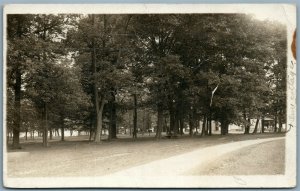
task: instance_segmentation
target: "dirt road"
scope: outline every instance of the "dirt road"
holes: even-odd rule
[[[179,176],[186,175],[184,176],[197,175],[247,175],[266,174],[270,175],[277,174],[284,174],[284,138],[270,138],[268,139],[260,139],[229,143],[203,148],[187,153],[156,161],[117,172],[112,174],[114,176],[158,176],[156,175],[165,176]],[[247,166],[249,164],[253,166]]]
[[[237,145],[248,140],[263,140],[275,137],[282,137],[282,135],[275,134],[271,135],[265,134],[260,134],[256,135],[238,135],[218,136],[206,137],[202,138],[198,137],[191,138],[187,137],[183,137],[178,139],[164,139],[157,141],[150,139],[139,139],[134,141],[131,139],[118,140],[109,142],[104,142],[100,145],[87,142],[75,141],[53,142],[49,148],[44,148],[40,145],[36,144],[26,144],[22,145],[24,149],[15,151],[9,151],[7,158],[7,175],[11,177],[65,177],[102,176],[143,165],[173,157],[217,145],[221,146],[225,144],[232,143]],[[213,156],[220,154],[214,152],[206,151],[199,155],[191,158],[187,157],[182,157],[188,160],[184,163],[198,164],[193,162],[199,159],[204,159],[209,156],[208,152]],[[178,164],[174,164],[174,168],[181,168]],[[170,169],[171,173],[173,168]]]
[[[200,175],[275,175],[284,174],[285,170],[285,139],[279,139],[277,140],[264,142],[262,143],[249,146],[243,148],[226,154],[222,156],[216,160],[208,162],[204,165],[198,166],[193,169],[186,174],[199,176]]]

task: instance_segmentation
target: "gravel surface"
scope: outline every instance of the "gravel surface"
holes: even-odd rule
[[[275,175],[284,174],[285,170],[285,139],[270,141],[263,143],[258,144],[251,146],[245,147],[236,151],[231,152],[222,156],[216,161],[210,162],[204,165],[198,166],[187,174],[194,175]]]

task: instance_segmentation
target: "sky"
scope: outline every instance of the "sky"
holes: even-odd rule
[[[254,17],[260,20],[264,20],[277,21],[284,23],[291,22],[291,19],[293,19],[293,14],[295,14],[296,13],[288,12],[285,8],[284,6],[280,6],[276,5],[277,6],[264,7],[266,6],[259,6],[255,8],[250,10],[246,10],[246,13],[249,13],[254,15]]]

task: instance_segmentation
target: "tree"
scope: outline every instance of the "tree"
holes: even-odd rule
[[[77,28],[73,31],[69,33],[68,41],[69,45],[73,48],[76,55],[76,62],[83,71],[84,88],[87,93],[89,93],[93,101],[96,125],[95,142],[100,142],[100,138],[102,129],[102,120],[106,103],[111,107],[110,116],[111,125],[110,138],[115,138],[116,130],[116,109],[115,96],[117,95],[117,91],[122,85],[126,81],[127,75],[124,71],[124,67],[122,67],[121,56],[122,54],[121,49],[123,49],[119,43],[118,36],[117,38],[115,32],[116,23],[119,17],[109,15],[88,15],[87,17],[83,17],[79,22]]]
[[[8,86],[7,94],[10,88],[14,89],[13,90],[13,94],[8,94],[14,96],[14,103],[13,101],[14,106],[13,113],[14,111],[13,126],[13,148],[16,149],[21,148],[20,145],[19,140],[21,124],[21,108],[22,92],[21,88],[24,83],[23,81],[24,77],[25,70],[28,68],[26,64],[28,56],[31,54],[30,49],[31,40],[29,28],[30,30],[31,20],[32,16],[28,15],[7,15],[7,21],[8,25],[7,32],[8,47],[7,54],[7,66]]]
[[[25,88],[28,90],[28,94],[42,113],[44,131],[43,134],[43,145],[46,146],[48,145],[48,131],[49,109],[57,93],[54,89],[58,83],[62,83],[58,80],[61,73],[60,68],[56,65],[59,60],[62,56],[66,54],[63,50],[64,50],[63,45],[61,42],[64,37],[64,33],[63,28],[67,23],[65,15],[34,15],[31,21],[32,25],[31,28],[33,36],[34,41],[30,44],[33,48],[30,51],[34,54],[30,61],[33,67],[31,69],[28,73],[29,78],[27,79]],[[52,131],[50,125],[50,138]]]
[[[140,69],[144,71],[144,76],[148,76],[148,86],[154,100],[157,112],[157,132],[156,137],[159,138],[161,137],[161,133],[163,122],[163,112],[169,106],[165,104],[168,103],[172,103],[172,99],[168,92],[171,88],[170,85],[172,79],[169,79],[164,68],[164,63],[170,63],[166,60],[173,59],[172,54],[172,49],[174,45],[175,41],[174,37],[174,33],[178,23],[176,15],[139,15],[133,17],[133,22],[132,33],[135,34],[134,39],[135,44],[139,51],[138,51],[140,58],[136,61],[141,65]],[[174,120],[173,113],[173,108],[169,107],[170,111],[170,120],[173,125]],[[179,61],[175,59],[177,64],[181,67]]]
[[[287,37],[286,33],[287,33],[285,26],[277,23],[272,23],[270,29],[270,42],[269,46],[271,49],[270,60],[270,64],[268,68],[269,77],[268,75],[270,90],[271,88],[270,96],[269,96],[272,101],[270,104],[270,114],[273,114],[275,119],[278,119],[279,127],[277,132],[282,132],[282,125],[286,119],[286,85],[287,49],[286,50],[287,44]],[[276,120],[275,121],[275,132],[277,131]]]
[[[51,112],[58,114],[59,120],[58,124],[61,128],[61,140],[64,141],[65,120],[69,119],[70,123],[71,121],[73,126],[78,125],[84,125],[83,119],[88,115],[87,111],[90,106],[90,101],[88,97],[84,92],[80,83],[80,72],[79,68],[71,64],[69,59],[62,60],[57,66],[60,70],[60,74],[57,79],[60,83],[56,84],[52,90],[52,91],[56,92],[56,96],[52,103],[52,107],[50,109]]]

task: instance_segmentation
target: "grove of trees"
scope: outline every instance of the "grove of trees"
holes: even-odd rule
[[[48,146],[48,138],[52,140],[52,133],[60,129],[62,142],[64,138],[64,129],[73,129],[90,132],[90,140],[100,143],[103,127],[109,131],[108,139],[115,139],[122,125],[130,128],[133,138],[137,138],[138,129],[149,129],[154,118],[156,138],[160,140],[163,131],[173,136],[183,134],[183,130],[188,124],[191,137],[194,129],[199,129],[199,121],[203,122],[200,135],[212,135],[212,121],[219,121],[222,135],[228,134],[228,125],[233,124],[243,126],[245,135],[250,133],[250,119],[257,120],[253,133],[257,133],[257,127],[267,117],[274,119],[274,132],[281,132],[286,119],[286,81],[287,43],[286,26],[276,22],[258,20],[250,15],[242,14],[170,14],[74,15],[60,14],[54,15],[12,14],[7,16],[6,92],[7,122],[7,133],[13,133],[13,148],[20,148],[20,132],[38,131],[43,137],[43,145]]]

